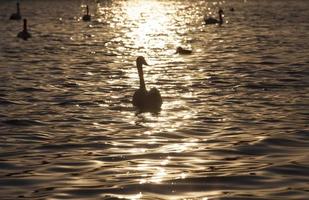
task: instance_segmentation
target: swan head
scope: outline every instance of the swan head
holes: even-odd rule
[[[221,9],[220,8],[218,12],[220,15],[224,14],[223,10]]]
[[[145,65],[149,65],[148,64],[143,56],[138,56],[136,60],[137,66]]]

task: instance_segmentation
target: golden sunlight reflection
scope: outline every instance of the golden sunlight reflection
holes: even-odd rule
[[[118,199],[124,199],[135,200],[142,199],[143,195],[140,191],[139,193],[130,195],[119,195],[121,194],[117,195],[113,195],[111,194],[109,195]],[[104,195],[103,197],[105,197]]]
[[[134,133],[138,138],[135,142],[140,145],[128,144],[124,144],[123,142],[111,141],[114,150],[119,150],[122,145],[128,147],[125,152],[128,156],[145,155],[151,155],[188,152],[196,151],[199,147],[200,140],[192,137],[185,140],[180,139],[174,142],[161,143],[163,138],[158,135],[167,134],[177,134],[181,135],[180,130],[192,125],[192,119],[196,116],[198,111],[189,108],[185,99],[188,98],[194,98],[196,94],[190,91],[180,94],[170,90],[161,88],[162,87],[170,88],[169,86],[157,84],[160,79],[168,80],[174,78],[174,73],[162,73],[170,70],[167,59],[179,63],[183,62],[185,58],[175,55],[176,47],[183,46],[183,42],[187,31],[186,26],[181,25],[182,21],[178,23],[175,22],[176,8],[161,1],[153,0],[137,0],[133,1],[124,1],[122,7],[124,14],[122,20],[117,21],[121,16],[115,16],[114,22],[119,24],[115,27],[124,26],[123,35],[121,41],[115,38],[113,42],[123,42],[123,45],[119,46],[117,50],[123,52],[128,51],[131,61],[126,65],[124,70],[129,81],[128,85],[132,85],[134,89],[138,88],[139,80],[134,57],[141,55],[145,56],[149,66],[144,66],[144,77],[148,88],[157,87],[160,91],[164,100],[160,114],[146,113],[135,114],[131,110],[123,109],[120,116],[126,116],[124,120],[134,126],[139,126],[141,131],[137,131]],[[170,165],[175,165],[178,161],[169,156],[157,158],[158,157],[144,156],[125,166],[127,172],[139,174],[135,181],[140,184],[160,184],[168,180],[185,179],[190,175],[190,171],[183,171],[183,169],[171,168]],[[185,85],[192,85],[195,78],[193,75],[186,74],[185,76],[180,76],[179,79]],[[131,197],[125,196],[127,198],[134,199],[143,198],[141,193]],[[156,146],[159,144],[159,148],[146,148],[144,144]],[[116,79],[112,83],[117,84],[121,84],[121,80]],[[204,162],[197,159],[192,159],[195,163]],[[164,97],[173,96],[172,100]],[[180,70],[184,70],[182,66],[178,66]],[[116,93],[114,98],[119,99]],[[99,123],[94,123],[95,126],[99,126]],[[123,104],[124,108],[129,104]],[[124,56],[123,60],[128,60]],[[176,66],[173,70],[178,70]],[[176,95],[181,95],[178,99]],[[185,44],[186,47],[191,44]],[[114,27],[114,23],[110,25]]]
[[[124,51],[129,50],[131,56],[144,55],[147,61],[150,66],[144,66],[144,77],[148,88],[157,87],[161,92],[164,100],[165,96],[175,95],[174,93],[169,94],[167,90],[162,90],[158,84],[158,80],[163,79],[169,79],[168,75],[163,74],[162,71],[169,70],[165,63],[166,56],[171,56],[179,62],[183,61],[181,57],[175,55],[176,47],[189,44],[182,44],[186,39],[185,33],[189,31],[186,25],[182,25],[183,20],[178,19],[177,8],[171,4],[155,0],[136,0],[134,1],[126,1],[122,3],[122,11],[124,15],[117,26],[122,26],[126,29],[123,33],[122,41],[124,45],[120,47],[119,51]],[[160,115],[155,115],[148,113],[140,114],[136,116],[125,113],[128,117],[128,121],[133,125],[140,125],[150,129],[135,134],[139,135],[154,135],[161,132],[174,132],[181,127],[185,127],[188,121],[196,116],[196,111],[188,108],[185,101],[181,98],[192,98],[196,95],[192,93],[187,93],[185,97],[179,98],[175,101],[164,101]],[[125,68],[125,72],[128,76],[129,80],[133,80],[130,84],[138,88],[138,74],[133,60],[132,67]],[[186,84],[192,84],[193,77],[188,75],[183,78]]]
[[[177,38],[175,32],[171,31],[170,27],[172,24],[172,19],[168,12],[171,8],[161,2],[154,0],[143,1],[143,0],[137,1],[129,1],[125,7],[126,19],[127,26],[130,27],[129,31],[125,33],[127,38],[133,43],[132,46],[137,49],[143,49],[143,51],[147,52],[151,49],[166,49],[167,46],[173,44],[177,44]]]
[[[159,184],[167,180],[176,179],[185,179],[189,176],[188,172],[181,171],[180,169],[175,170],[169,167],[169,165],[173,165],[173,157],[169,156],[161,159],[149,159],[145,158],[140,160],[136,163],[127,167],[127,171],[136,171],[141,174],[141,178],[136,180],[141,184],[151,183],[155,184]],[[190,141],[164,145],[160,148],[155,151],[158,152],[168,153],[169,152],[178,153],[186,151],[195,151],[198,147],[198,139],[191,139]],[[130,153],[134,154],[134,155],[145,152],[145,149],[133,149]],[[197,159],[193,161],[197,163],[204,162]],[[149,150],[148,149],[149,153],[153,150]]]
[[[189,150],[193,150],[191,149],[197,147],[198,144],[194,142],[185,142],[183,143],[179,143],[169,144],[162,147],[160,151],[165,152],[171,152],[178,153],[183,152]]]
[[[164,167],[156,166],[154,165],[156,164],[151,161],[150,160],[148,161],[143,161],[146,163],[142,163],[138,165],[135,169],[135,170],[140,171],[143,173],[142,178],[139,182],[141,184],[150,183],[154,183],[158,184],[167,179],[171,177],[169,175],[168,173]],[[169,162],[169,160],[165,160],[165,162]]]
[[[141,133],[137,133],[137,135],[154,135],[158,133],[165,132],[174,132],[180,129],[179,128],[188,126],[189,121],[197,115],[197,111],[187,108],[186,103],[182,100],[179,100],[170,102],[167,101],[163,103],[161,112],[158,116],[151,113],[144,113],[137,115],[132,114],[130,115],[126,113],[128,122],[133,125],[139,125],[150,128]],[[156,139],[152,137],[152,140],[147,141],[147,143],[156,143]],[[171,110],[178,110],[174,111]]]

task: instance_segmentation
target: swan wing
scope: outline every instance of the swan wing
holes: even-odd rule
[[[152,88],[148,93],[149,103],[151,103],[151,107],[159,109],[161,107],[162,103],[162,98],[160,93],[158,89],[154,88]]]
[[[139,90],[136,90],[133,96],[132,100],[132,104],[137,107],[143,107],[145,100],[145,91],[141,89],[137,89]]]
[[[220,22],[216,19],[211,17],[207,18],[205,20],[206,25],[207,24],[215,24]]]

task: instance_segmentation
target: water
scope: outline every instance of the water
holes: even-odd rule
[[[21,29],[21,22],[7,20],[14,11],[14,1],[0,1],[0,8],[0,112],[0,199],[203,199],[309,199],[309,137],[309,67],[309,22],[309,4],[306,0],[286,1],[226,1],[219,2],[167,0],[103,1],[96,3],[92,1],[50,1],[26,0],[21,2],[22,15],[27,18],[32,38],[25,42],[15,37]],[[138,85],[138,77],[134,60],[142,54],[150,65],[144,68],[147,88],[156,87],[160,90],[164,101],[161,112],[157,114],[146,113],[138,114],[131,105],[131,98]],[[225,24],[221,27],[203,25],[203,14],[216,14],[218,6],[223,7]],[[90,12],[94,14],[92,22],[80,21],[86,2],[90,7]],[[194,50],[192,55],[176,55],[175,50],[178,45]],[[236,11],[230,12],[232,6]]]

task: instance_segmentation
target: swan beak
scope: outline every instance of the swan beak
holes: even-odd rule
[[[143,64],[148,66],[149,65],[145,60]]]

